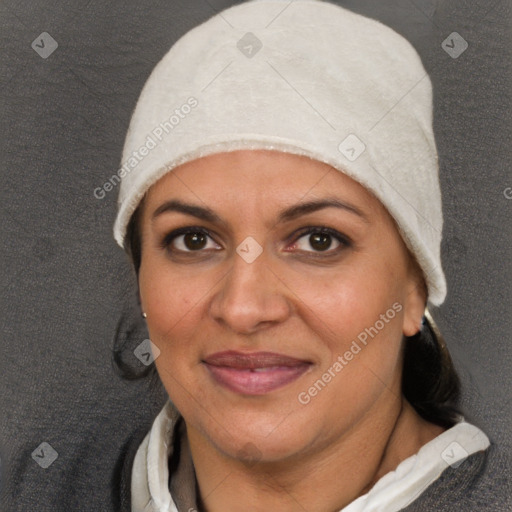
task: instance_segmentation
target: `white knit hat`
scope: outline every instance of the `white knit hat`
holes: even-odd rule
[[[269,149],[307,156],[328,164],[359,182],[380,200],[395,220],[406,244],[417,259],[427,282],[430,304],[440,305],[446,296],[446,285],[441,263],[442,214],[436,149],[432,125],[432,89],[430,80],[417,53],[407,41],[387,26],[330,3],[317,0],[254,0],[227,9],[184,35],[158,63],[144,86],[130,122],[118,176],[122,178],[118,202],[119,209],[114,228],[115,239],[122,246],[130,217],[151,185],[176,166],[210,154],[245,149]]]

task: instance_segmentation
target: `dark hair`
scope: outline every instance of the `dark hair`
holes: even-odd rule
[[[458,420],[462,413],[459,407],[461,395],[461,383],[443,338],[429,314],[423,317],[421,329],[417,334],[405,338],[403,371],[402,376],[402,392],[420,416],[426,420],[446,428],[453,426]]]
[[[145,378],[149,379],[150,389],[158,395],[165,392],[154,363],[146,366],[141,363],[134,367],[133,351],[140,342],[147,337],[147,331],[143,322],[134,322],[134,318],[140,318],[141,313],[138,286],[138,277],[141,261],[141,249],[142,243],[140,226],[144,200],[142,199],[129,221],[124,242],[124,248],[129,257],[135,271],[137,290],[136,294],[127,293],[129,300],[118,322],[114,337],[112,359],[113,369],[125,380],[135,380]]]
[[[429,313],[423,319],[421,329],[417,334],[404,338],[404,346],[402,384],[402,391],[405,397],[421,417],[428,421],[446,428],[453,426],[462,414],[459,408],[461,393],[461,383],[443,338]],[[141,228],[140,224],[142,208],[142,201],[132,216],[128,225],[125,240],[125,249],[130,258],[137,276],[139,272],[141,261]],[[152,381],[155,377],[156,371],[153,364],[138,374],[128,371],[125,366],[126,378],[138,378],[151,374]]]

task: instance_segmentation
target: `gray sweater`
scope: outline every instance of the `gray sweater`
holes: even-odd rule
[[[456,511],[465,512],[512,512],[512,467],[510,454],[503,452],[500,447],[492,443],[488,449],[471,455],[457,468],[449,467],[412,503],[403,510],[407,512]]]

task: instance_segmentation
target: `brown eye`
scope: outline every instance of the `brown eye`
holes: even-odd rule
[[[352,246],[350,239],[341,233],[331,228],[325,227],[310,227],[299,236],[293,244],[294,248],[302,252],[313,254],[327,253],[324,255],[333,255],[337,254],[341,251]]]
[[[316,232],[301,236],[296,243],[297,249],[308,252],[324,252],[330,249],[336,249],[342,244],[329,233]]]
[[[208,249],[222,249],[212,238],[207,232],[203,232],[203,230],[191,227],[177,229],[165,236],[161,244],[162,248],[171,252],[180,253],[203,252],[201,251]]]
[[[183,235],[183,243],[187,249],[192,251],[201,249],[205,247],[207,243],[207,236],[202,233],[190,233]]]
[[[330,248],[332,241],[332,237],[327,234],[319,233],[317,234],[311,234],[309,238],[309,243],[311,247],[318,251],[324,251]]]

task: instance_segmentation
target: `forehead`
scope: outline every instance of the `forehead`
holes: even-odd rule
[[[251,201],[270,208],[275,205],[320,198],[327,194],[356,204],[362,209],[375,212],[380,209],[380,202],[360,184],[345,174],[324,163],[303,156],[268,150],[243,150],[212,155],[189,162],[172,170],[152,186],[147,194],[146,203],[150,208],[156,208],[160,202],[175,198],[187,199],[196,202],[204,202],[210,205],[232,203],[239,207],[244,205],[248,208]]]

